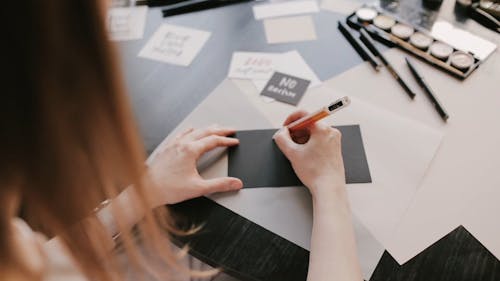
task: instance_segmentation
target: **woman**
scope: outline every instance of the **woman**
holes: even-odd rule
[[[9,1],[3,5],[1,19],[5,25],[3,64],[7,69],[1,79],[3,88],[0,108],[0,280],[44,280],[49,270],[46,251],[37,236],[18,216],[22,201],[27,219],[57,237],[50,242],[64,246],[86,280],[123,280],[123,274],[113,250],[118,235],[128,258],[128,264],[165,280],[172,279],[176,272],[185,270],[178,262],[178,257],[163,239],[165,230],[177,232],[164,208],[155,208],[211,193],[241,189],[242,181],[232,178],[202,179],[196,169],[196,161],[201,154],[215,147],[238,145],[238,140],[226,137],[235,130],[222,127],[187,130],[167,144],[148,167],[144,166],[145,156],[133,120],[112,46],[108,42],[104,26],[105,2],[96,0]],[[276,143],[292,163],[295,172],[312,193],[314,217],[308,280],[361,280],[346,191],[339,132],[320,122],[309,129],[292,135],[286,130],[281,130],[275,137]],[[305,112],[296,112],[286,120],[285,125],[303,116]],[[146,256],[153,255],[163,262],[153,264],[146,261]],[[146,250],[142,252],[137,245],[136,234]],[[192,275],[209,275],[213,272],[191,272]],[[135,224],[136,230],[133,238],[130,230]]]

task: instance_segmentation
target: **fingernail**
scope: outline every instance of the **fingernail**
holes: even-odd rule
[[[233,181],[230,186],[231,186],[232,189],[239,189],[243,186],[239,183],[241,182],[235,181]]]
[[[282,131],[284,127],[282,127],[279,129],[273,134],[272,139],[274,140],[278,134]]]

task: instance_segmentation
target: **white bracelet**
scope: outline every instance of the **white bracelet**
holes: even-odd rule
[[[113,202],[109,199],[106,199],[97,206],[94,210],[94,212],[96,216],[103,225],[105,225],[113,240],[115,241],[120,237],[121,233],[118,229],[118,227],[116,223],[116,221],[111,211],[106,208]]]

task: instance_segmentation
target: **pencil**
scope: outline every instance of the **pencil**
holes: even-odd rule
[[[360,34],[361,39],[368,47],[373,53],[379,57],[382,62],[386,67],[391,74],[397,81],[411,99],[413,99],[416,95],[409,87],[406,83],[399,75],[394,68],[385,57],[378,49],[376,46],[374,41],[369,34],[363,27],[360,31],[361,36]]]
[[[408,58],[405,58],[407,64],[411,72],[417,81],[428,97],[429,98],[442,119],[446,122],[449,117],[449,116],[435,95],[430,87],[426,82],[423,77],[417,70],[413,64],[412,64]]]

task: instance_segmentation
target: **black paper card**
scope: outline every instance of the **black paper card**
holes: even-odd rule
[[[296,186],[303,185],[294,172],[288,159],[284,156],[275,143],[272,137],[277,129],[271,129],[267,130],[260,130],[240,131],[236,132],[235,137],[239,139],[240,145],[229,148],[228,176],[240,178],[243,182],[244,187],[273,187]],[[371,177],[366,157],[359,125],[337,126],[342,133],[342,151],[344,162],[347,183],[367,183],[371,182]]]
[[[297,105],[300,100],[306,91],[311,81],[297,77],[278,72],[275,72],[270,79],[266,85],[261,93],[261,95],[267,96],[276,99],[276,100],[294,105]]]

